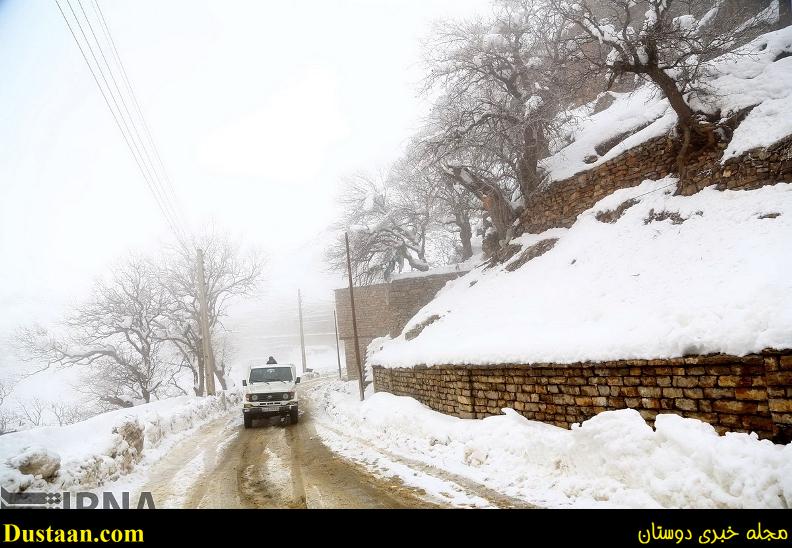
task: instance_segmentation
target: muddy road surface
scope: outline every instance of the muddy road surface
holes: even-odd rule
[[[435,501],[431,501],[419,490],[404,486],[398,480],[374,476],[359,465],[339,457],[322,444],[314,429],[310,401],[303,398],[300,403],[300,420],[298,424],[281,423],[280,419],[258,420],[251,429],[243,429],[241,408],[230,410],[229,414],[206,424],[192,436],[180,442],[150,469],[149,478],[141,490],[150,491],[158,508],[422,508],[443,506]]]

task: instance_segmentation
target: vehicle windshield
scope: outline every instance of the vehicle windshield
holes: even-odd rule
[[[253,383],[262,382],[289,381],[293,380],[291,369],[290,367],[273,367],[269,368],[259,368],[251,369],[249,381]]]

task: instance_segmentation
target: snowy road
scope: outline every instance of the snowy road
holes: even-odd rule
[[[310,402],[303,399],[300,424],[284,426],[277,419],[256,422],[254,429],[242,429],[241,413],[238,408],[204,426],[200,432],[177,445],[152,467],[143,490],[151,492],[158,508],[377,508],[436,507],[440,505],[429,500],[418,490],[403,486],[398,480],[376,477],[359,466],[334,454],[321,443],[314,430]],[[323,381],[315,379],[304,385]]]
[[[157,508],[410,508],[475,507],[525,507],[530,505],[502,495],[483,486],[434,467],[384,451],[377,451],[377,465],[373,466],[341,457],[323,444],[316,431],[317,421],[325,431],[330,427],[320,405],[308,396],[313,390],[330,381],[329,376],[307,380],[299,387],[302,393],[300,422],[295,425],[284,425],[277,419],[256,421],[252,429],[244,429],[238,407],[208,423],[197,432],[176,445],[148,470],[146,482],[141,490],[150,491]],[[347,428],[333,429],[336,436],[344,436],[347,444],[366,445],[366,441],[349,434]],[[398,476],[414,479],[416,485],[409,485]],[[419,485],[430,486],[430,493]]]

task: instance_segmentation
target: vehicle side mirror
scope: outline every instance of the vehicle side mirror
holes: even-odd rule
[[[247,380],[243,379],[242,382],[242,386],[247,386]]]
[[[299,384],[300,382],[300,377],[297,377],[295,383],[295,384]]]

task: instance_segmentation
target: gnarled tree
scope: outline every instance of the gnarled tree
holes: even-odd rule
[[[752,24],[738,25],[740,15],[727,0],[579,0],[574,2],[551,0],[554,12],[568,23],[566,44],[574,54],[575,66],[582,70],[580,78],[607,76],[607,88],[623,75],[633,75],[655,84],[665,96],[676,113],[681,141],[678,157],[680,172],[684,171],[685,161],[691,149],[714,144],[717,138],[716,127],[718,113],[709,112],[706,108],[694,108],[692,98],[700,105],[706,105],[706,96],[709,92],[702,78],[711,66],[712,61],[747,40],[755,31]]]
[[[494,3],[494,15],[489,19],[470,22],[446,22],[438,25],[427,49],[430,73],[426,83],[426,90],[442,89],[443,93],[435,104],[426,132],[428,136],[424,141],[425,148],[452,182],[466,189],[480,200],[490,217],[500,246],[510,238],[512,225],[524,203],[541,187],[544,177],[539,161],[548,155],[551,140],[562,122],[561,114],[566,109],[575,93],[576,86],[567,76],[568,49],[562,46],[563,19],[548,9],[544,0],[502,0]]]

